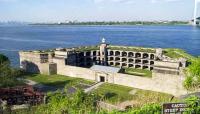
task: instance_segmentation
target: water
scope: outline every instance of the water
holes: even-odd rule
[[[140,46],[148,47],[175,48],[180,48],[185,50],[189,53],[195,56],[200,56],[200,28],[189,26],[33,26],[29,25],[13,26],[6,26],[0,25],[0,53],[2,53],[9,57],[11,61],[14,66],[18,66],[19,62],[18,51],[21,50],[25,50],[44,49],[62,47],[72,47],[90,45],[96,45],[100,43],[102,37],[105,37],[107,42],[114,45]]]

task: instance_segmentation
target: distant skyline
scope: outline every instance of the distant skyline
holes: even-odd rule
[[[196,0],[0,0],[0,21],[15,21],[38,22],[56,22],[71,21],[75,20],[80,21],[138,21],[171,20],[178,20],[185,21],[193,19],[194,1]],[[200,8],[199,6],[198,11],[198,16],[200,16]]]

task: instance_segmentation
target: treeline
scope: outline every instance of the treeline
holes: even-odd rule
[[[116,21],[117,22],[112,21],[108,22],[103,21],[101,22],[96,21],[94,22],[75,22],[71,21],[69,22],[53,23],[35,23],[30,25],[185,25],[190,23],[186,21],[126,21],[122,22]]]

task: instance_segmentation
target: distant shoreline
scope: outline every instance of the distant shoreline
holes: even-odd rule
[[[60,23],[33,23],[28,25],[58,25],[56,26],[63,25],[71,25],[69,26],[76,25],[80,25],[78,26],[82,25],[85,26],[83,25],[88,26],[112,26],[116,25],[117,26],[132,26],[136,25],[138,26],[142,25],[140,26],[147,25],[190,25],[189,22],[183,21],[174,21],[158,22],[145,22],[139,21],[136,21],[132,22],[76,22]]]

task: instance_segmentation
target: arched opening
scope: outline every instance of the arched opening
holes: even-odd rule
[[[96,51],[93,51],[93,56],[96,56]]]
[[[122,67],[126,67],[128,65],[126,63],[122,63]]]
[[[114,55],[113,51],[110,51],[110,56],[113,56]]]
[[[135,65],[136,70],[137,69],[141,68],[141,65]]]
[[[109,60],[112,61],[114,60],[114,57],[110,57]]]
[[[133,64],[129,64],[128,67],[134,67],[134,65]]]
[[[134,53],[133,52],[129,52],[128,55],[128,57],[133,57],[134,55]]]
[[[120,59],[121,58],[117,57],[116,56],[115,61],[120,61]]]
[[[110,62],[110,65],[113,66],[115,64],[112,62]]]
[[[148,64],[150,62],[147,60],[143,60],[143,64]]]
[[[133,62],[134,60],[133,59],[129,59],[129,62]]]
[[[96,61],[97,58],[95,57],[94,56],[93,61]]]
[[[141,58],[141,53],[136,53],[135,56],[137,58]]]
[[[153,65],[154,63],[154,61],[150,61],[150,65]]]
[[[122,62],[126,62],[128,60],[126,58],[122,58]]]
[[[117,61],[116,66],[120,66],[120,62],[119,64]]]
[[[97,55],[100,56],[100,52],[98,50]]]
[[[136,61],[135,59],[135,63],[141,63],[141,60],[137,59]]]
[[[146,66],[143,66],[142,70],[143,69],[148,69],[150,67]]]
[[[144,53],[143,56],[143,58],[148,58],[150,56],[146,53]]]
[[[116,51],[115,54],[115,56],[120,56],[120,52],[118,51]]]
[[[122,52],[122,56],[124,57],[127,56],[127,52]]]
[[[150,57],[150,59],[154,59],[155,58],[154,54],[151,54]]]

